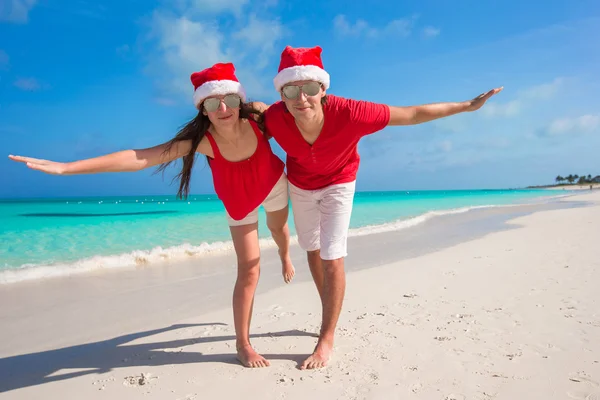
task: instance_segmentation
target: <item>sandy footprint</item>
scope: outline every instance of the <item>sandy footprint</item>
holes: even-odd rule
[[[580,389],[572,391],[568,391],[567,394],[571,399],[580,400],[600,400],[600,384],[594,380],[591,379],[588,374],[580,373],[569,377],[570,382],[584,386]]]
[[[591,393],[585,392],[567,392],[567,396],[571,399],[578,400],[600,400],[600,392]]]
[[[417,393],[423,389],[423,384],[419,382],[413,383],[415,384],[410,385],[410,390],[411,392],[416,394]]]
[[[210,325],[202,330],[199,334],[199,336],[201,336],[205,337],[210,336],[215,333],[228,329],[221,326],[215,325]]]
[[[294,316],[297,314],[294,312],[282,312],[278,314],[278,317],[289,317]]]
[[[449,394],[443,399],[446,400],[466,400],[466,398],[464,395],[460,394]]]
[[[137,376],[129,376],[125,377],[123,382],[124,386],[133,387],[143,386],[146,385],[150,384],[152,380],[158,379],[158,376],[152,376],[151,374],[147,373],[141,373],[141,375]]]

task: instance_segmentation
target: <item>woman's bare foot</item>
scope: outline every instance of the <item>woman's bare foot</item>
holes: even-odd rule
[[[282,259],[282,272],[283,278],[285,283],[290,283],[292,280],[295,274],[295,269],[289,256],[289,255],[284,259]]]
[[[308,369],[316,369],[325,367],[330,359],[333,352],[333,343],[322,339],[320,339],[312,355],[307,358],[302,364],[300,368],[301,370]]]
[[[260,355],[254,350],[250,344],[248,344],[237,349],[237,358],[245,367],[254,368],[258,368],[270,366],[270,362]]]

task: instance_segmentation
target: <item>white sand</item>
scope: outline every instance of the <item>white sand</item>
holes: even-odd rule
[[[348,274],[346,298],[339,324],[335,356],[327,369],[301,372],[296,366],[312,351],[320,321],[320,304],[312,282],[298,282],[261,294],[256,299],[252,329],[255,348],[272,361],[269,368],[253,370],[241,367],[234,359],[234,334],[229,306],[178,322],[161,332],[110,339],[100,343],[42,351],[34,344],[36,338],[60,335],[61,329],[82,329],[86,327],[54,327],[43,332],[21,332],[38,354],[25,355],[30,351],[13,346],[10,358],[0,359],[0,386],[11,389],[0,398],[15,399],[428,399],[600,399],[600,259],[597,246],[600,241],[600,192],[568,198],[589,201],[591,206],[539,212],[509,221],[512,228],[426,255]],[[19,321],[34,321],[54,311],[19,309]],[[139,296],[170,296],[169,291],[140,291]],[[90,310],[110,324],[110,315],[104,310]],[[109,305],[119,301],[121,295],[115,294]],[[0,317],[3,324],[14,320]],[[300,272],[306,264],[295,265]],[[391,243],[389,252],[396,251]]]
[[[590,191],[590,186],[592,186],[592,190],[596,190],[600,189],[600,184],[596,183],[592,183],[594,184],[574,184],[561,186],[549,187],[546,189],[551,190],[556,190],[577,191]]]

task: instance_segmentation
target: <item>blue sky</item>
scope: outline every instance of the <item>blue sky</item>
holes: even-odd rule
[[[325,67],[332,76],[331,94],[397,105],[466,100],[501,84],[506,88],[477,113],[464,114],[417,126],[389,128],[364,139],[359,148],[363,160],[358,180],[358,190],[396,190],[516,187],[550,182],[558,174],[600,174],[600,101],[597,96],[600,88],[600,4],[595,0],[547,0],[541,8],[539,3],[509,0],[492,2],[431,0],[407,2],[380,0],[351,4],[346,1],[304,1],[268,0],[250,5],[250,0],[140,0],[118,1],[0,0],[0,147],[4,155],[0,158],[0,197],[111,195],[176,193],[177,184],[170,184],[174,168],[164,178],[150,170],[130,173],[58,177],[32,171],[5,158],[8,153],[62,161],[91,157],[122,149],[146,147],[166,141],[195,113],[189,74],[220,61],[232,61],[251,98],[273,103],[277,98],[272,82],[284,46],[322,46]],[[210,172],[203,158],[199,158],[192,180],[192,193],[213,193]],[[278,156],[285,157],[279,146],[273,144]]]

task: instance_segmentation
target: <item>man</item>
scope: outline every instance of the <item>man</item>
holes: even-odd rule
[[[292,207],[299,244],[306,252],[311,273],[322,302],[322,324],[319,339],[313,354],[302,363],[301,369],[319,368],[326,365],[333,349],[335,328],[341,311],[345,290],[344,258],[347,254],[347,238],[355,189],[355,181],[360,159],[356,149],[360,138],[389,126],[417,124],[463,112],[478,110],[491,96],[500,92],[503,88],[494,89],[466,102],[442,103],[405,107],[397,107],[363,101],[352,100],[325,94],[330,85],[330,77],[323,67],[320,47],[308,48],[294,48],[287,46],[282,53],[278,73],[274,79],[275,88],[281,94],[281,101],[269,106],[264,115],[267,134],[273,137],[287,154],[287,169]]]

